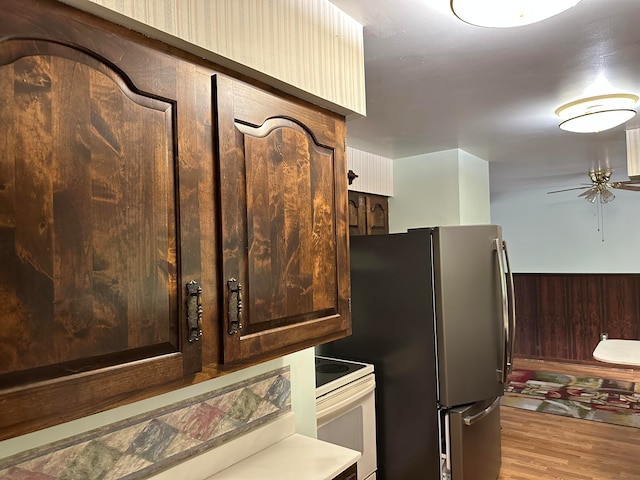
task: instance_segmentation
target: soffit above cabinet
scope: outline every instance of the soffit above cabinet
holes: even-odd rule
[[[179,2],[167,0],[63,0],[68,4],[168,43],[273,86],[281,90],[346,116],[356,118],[366,115],[363,37],[362,26],[327,0],[309,0],[302,2],[279,0],[264,2],[252,0],[196,0],[189,2]]]

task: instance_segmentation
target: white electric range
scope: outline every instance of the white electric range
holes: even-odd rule
[[[346,447],[361,452],[362,456],[358,463],[358,480],[375,480],[377,464],[376,446],[375,385],[374,365],[320,356],[316,356],[316,403],[318,439]]]

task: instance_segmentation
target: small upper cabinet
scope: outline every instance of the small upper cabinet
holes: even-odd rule
[[[384,234],[389,233],[388,204],[388,198],[384,196],[352,191],[348,191],[349,231],[350,236]]]
[[[350,330],[347,230],[347,181],[344,151],[344,123],[341,117],[293,100],[287,100],[237,81],[220,77],[216,88],[218,107],[220,193],[219,214],[221,223],[222,307],[225,317],[223,332],[223,358],[225,363],[267,357],[292,351],[346,335]]]

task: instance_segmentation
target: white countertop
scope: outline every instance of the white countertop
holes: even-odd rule
[[[208,478],[208,480],[297,480],[301,479],[310,480],[330,480],[355,463],[361,456],[360,452],[329,443],[299,434],[293,434],[220,472]]]
[[[606,339],[608,340],[601,340],[596,347],[593,353],[594,359],[604,362],[625,365],[640,366],[640,341],[634,340]]]
[[[206,480],[330,480],[361,458],[360,452],[295,433],[295,415],[291,412],[238,438],[232,440],[150,477],[154,480],[173,480],[177,479]]]

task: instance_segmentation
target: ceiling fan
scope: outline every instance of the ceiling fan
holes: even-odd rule
[[[640,191],[640,187],[633,184],[640,184],[640,181],[633,181],[611,182],[610,180],[613,170],[609,168],[603,169],[593,169],[587,172],[592,184],[584,184],[585,186],[578,187],[548,192],[549,194],[575,190],[586,190],[578,197],[584,197],[589,203],[596,203],[597,199],[601,203],[609,203],[615,199],[615,196],[611,190],[616,189],[636,191]]]

